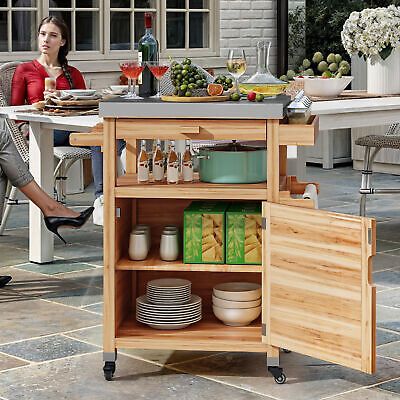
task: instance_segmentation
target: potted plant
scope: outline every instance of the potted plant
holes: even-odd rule
[[[367,92],[375,94],[400,94],[400,8],[390,4],[388,7],[382,7],[371,9],[365,9],[359,12],[355,11],[350,14],[349,18],[345,21],[341,35],[343,46],[349,55],[357,55],[367,61]]]

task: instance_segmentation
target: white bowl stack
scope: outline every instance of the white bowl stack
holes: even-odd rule
[[[191,294],[191,282],[184,279],[177,279],[169,278],[148,281],[146,295],[136,298],[136,318],[138,321],[156,329],[181,329],[201,320],[202,314],[202,302],[199,296]]]
[[[244,326],[248,325],[253,321],[258,318],[261,312],[261,285],[249,282],[229,282],[216,285],[213,289],[212,302],[214,315],[226,325],[233,326]]]

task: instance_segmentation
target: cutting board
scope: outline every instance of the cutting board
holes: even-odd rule
[[[161,99],[162,101],[171,102],[182,102],[186,103],[205,102],[220,102],[224,101],[229,100],[229,96],[223,95],[219,96],[214,96],[194,97],[190,97],[168,96],[162,96]]]

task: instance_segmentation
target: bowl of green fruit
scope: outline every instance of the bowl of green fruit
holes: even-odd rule
[[[310,77],[304,80],[304,91],[307,96],[316,97],[326,98],[330,98],[339,96],[342,91],[348,86],[353,79],[353,76],[342,76],[340,77]]]
[[[286,74],[281,76],[280,79],[286,81],[295,81],[301,84],[304,88],[305,93],[309,96],[330,98],[338,96],[349,84],[353,80],[353,76],[348,76],[350,72],[350,64],[339,54],[330,53],[326,57],[320,52],[315,52],[310,59],[306,58],[302,61],[301,65],[296,68],[288,70]]]

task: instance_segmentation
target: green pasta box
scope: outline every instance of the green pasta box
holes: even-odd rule
[[[183,263],[225,264],[225,214],[228,204],[223,202],[193,201],[184,211],[184,232],[183,237],[184,241],[183,250]]]
[[[226,212],[226,264],[253,264],[258,265],[262,264],[262,227],[261,202],[239,202],[237,203],[232,203]]]

